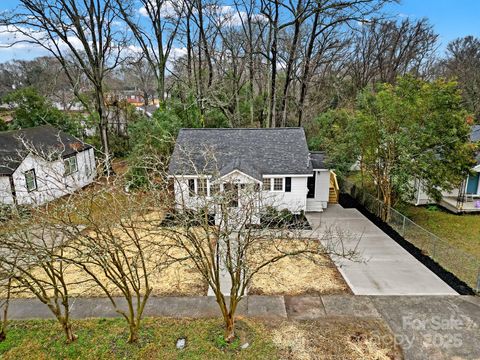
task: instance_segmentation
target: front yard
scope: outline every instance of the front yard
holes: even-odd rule
[[[218,319],[179,320],[167,318],[146,318],[143,323],[139,344],[127,344],[127,327],[122,319],[103,319],[81,320],[74,322],[75,333],[79,336],[76,342],[66,345],[62,331],[55,321],[11,321],[6,341],[0,343],[0,358],[7,359],[156,359],[294,359],[303,360],[324,358],[329,359],[363,359],[367,360],[402,359],[401,353],[393,345],[393,338],[387,326],[382,322],[377,320],[339,319],[327,318],[320,321],[294,322],[263,322],[244,319],[239,321],[237,333],[241,338],[226,351],[220,339],[223,333],[222,322]],[[186,347],[182,350],[176,349],[176,341],[180,338],[186,338]],[[244,350],[240,346],[248,342],[249,346]]]
[[[346,293],[350,293],[348,286],[328,255],[317,254],[282,258],[276,262],[270,264],[261,270],[253,279],[249,292],[250,295],[313,295]],[[280,251],[295,250],[295,240],[291,241],[287,240],[275,246],[271,245],[265,246],[262,250],[263,255],[269,257],[275,256],[279,254],[279,247]]]

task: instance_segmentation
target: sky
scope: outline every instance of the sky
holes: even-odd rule
[[[480,25],[477,18],[480,14],[480,0],[403,0],[398,4],[390,4],[383,10],[393,18],[402,18],[407,16],[415,19],[428,18],[430,23],[434,26],[434,30],[439,34],[439,52],[442,55],[448,42],[456,38],[471,35],[480,37]],[[45,52],[30,46],[19,46],[12,48],[5,48],[7,40],[5,35],[0,34],[0,62],[3,62],[15,59],[31,59],[41,55],[45,55]],[[19,0],[0,0],[0,11],[14,8],[17,4]]]

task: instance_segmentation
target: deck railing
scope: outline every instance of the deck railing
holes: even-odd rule
[[[417,224],[407,217],[395,209],[391,207],[386,208],[385,204],[367,191],[344,179],[340,179],[340,189],[342,193],[347,193],[355,199],[371,213],[380,218],[381,218],[387,209],[389,214],[387,223],[392,228],[406,240],[415,246],[445,269],[456,275],[459,279],[463,281],[478,293],[480,292],[480,259],[463,251],[453,247],[446,241]]]

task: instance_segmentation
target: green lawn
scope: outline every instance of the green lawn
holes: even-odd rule
[[[243,320],[237,321],[237,340],[227,350],[223,341],[222,323],[220,319],[196,319],[146,318],[143,323],[138,344],[128,344],[126,340],[128,336],[126,324],[122,319],[95,319],[74,321],[74,328],[79,340],[71,344],[65,343],[63,334],[58,324],[52,320],[11,321],[6,340],[0,343],[0,359],[7,359],[203,359],[304,359],[325,358],[379,360],[402,359],[401,349],[394,345],[392,333],[383,321],[371,319],[333,318],[326,318],[316,321],[301,322],[287,321],[265,321]],[[186,347],[182,350],[176,349],[175,343],[179,337],[186,338]],[[241,349],[241,345],[248,342],[249,346],[245,349]]]
[[[54,321],[15,321],[10,324],[6,341],[0,343],[0,358],[5,359],[157,359],[228,359],[238,355],[239,359],[275,358],[277,350],[268,338],[264,339],[259,335],[264,331],[261,323],[249,321],[241,324],[248,334],[248,342],[252,344],[248,349],[224,352],[217,346],[217,340],[222,334],[221,322],[217,319],[201,320],[184,320],[149,318],[144,320],[140,336],[140,343],[131,345],[127,343],[128,333],[127,327],[124,321],[120,319],[102,319],[75,321],[75,332],[78,336],[78,340],[70,345],[65,344],[63,333]],[[187,337],[187,347],[183,350],[177,350],[175,344],[179,337]]]
[[[480,215],[468,215],[470,214],[458,215],[452,214],[435,207],[417,207],[409,205],[400,207],[401,212],[416,223],[438,236],[456,248],[474,256],[480,259]]]

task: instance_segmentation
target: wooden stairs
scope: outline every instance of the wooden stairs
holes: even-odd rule
[[[332,204],[336,204],[338,203],[339,195],[339,188],[336,175],[333,171],[330,171],[330,179],[329,194],[329,198],[328,203]]]

